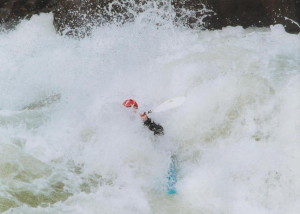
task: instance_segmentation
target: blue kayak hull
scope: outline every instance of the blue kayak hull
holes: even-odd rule
[[[170,194],[176,194],[177,190],[176,192],[177,175],[176,164],[176,159],[174,155],[171,158],[171,162],[169,168],[167,178],[167,193]]]

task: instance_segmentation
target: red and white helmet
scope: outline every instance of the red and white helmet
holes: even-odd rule
[[[128,99],[123,102],[123,106],[127,107],[128,108],[132,107],[136,109],[138,109],[138,105],[136,101],[132,99]]]

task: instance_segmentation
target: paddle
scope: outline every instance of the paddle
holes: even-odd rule
[[[186,99],[186,97],[182,96],[178,97],[171,98],[165,101],[156,107],[152,110],[148,111],[148,113],[154,113],[163,112],[171,109],[176,108],[184,104],[184,103]]]

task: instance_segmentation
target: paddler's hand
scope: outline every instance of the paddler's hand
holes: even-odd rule
[[[148,117],[146,113],[145,111],[143,114],[140,114],[141,119],[144,121],[145,121],[149,118]]]

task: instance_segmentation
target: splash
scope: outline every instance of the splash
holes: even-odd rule
[[[150,10],[137,16],[136,21],[119,26],[111,25],[93,29],[92,37],[77,40],[57,35],[53,27],[51,14],[35,16],[29,21],[23,21],[13,32],[0,32],[0,94],[1,98],[0,107],[0,183],[0,210],[4,213],[174,213],[180,211],[184,213],[296,213],[299,209],[300,172],[298,167],[299,159],[300,75],[299,35],[285,34],[283,27],[277,25],[269,29],[251,29],[245,30],[240,27],[229,27],[219,31],[200,31],[176,27],[171,21],[159,26],[151,17],[155,17],[155,10]],[[144,128],[140,120],[122,108],[122,101],[128,97],[137,99],[141,111],[152,109],[167,99],[178,96],[186,96],[185,105],[173,111],[153,114],[152,118],[164,126],[166,136],[156,137]],[[177,179],[175,196],[166,194],[165,188],[171,155],[177,153]]]

